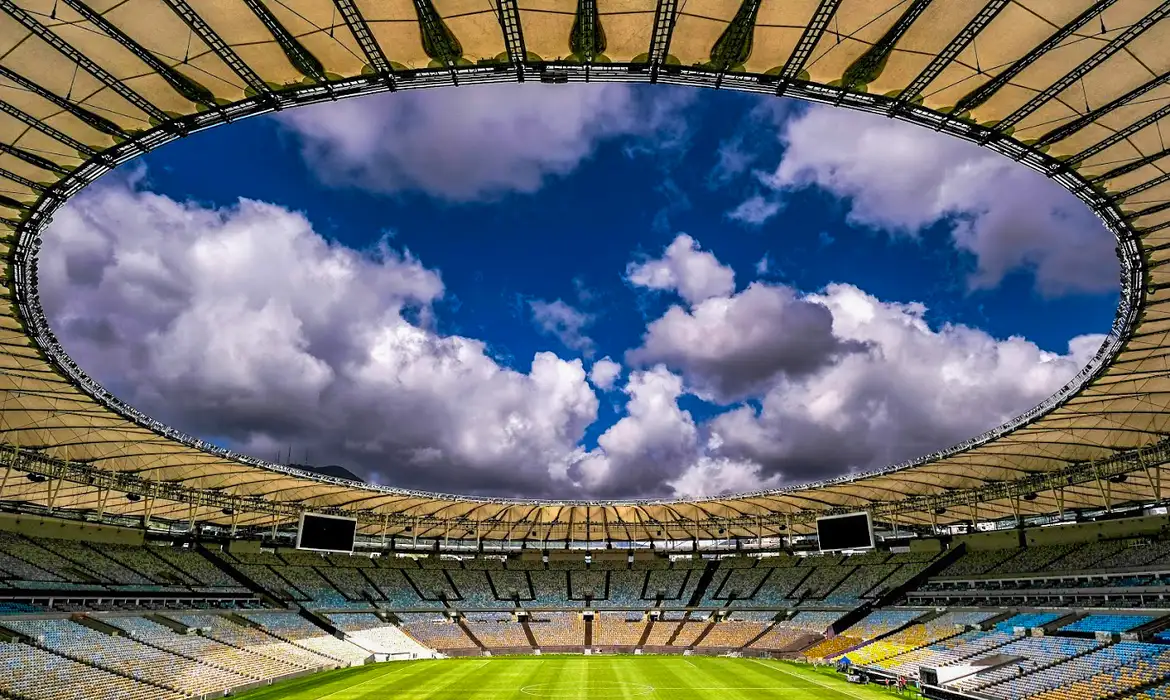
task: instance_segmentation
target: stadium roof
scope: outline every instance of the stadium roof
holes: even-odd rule
[[[868,508],[881,520],[909,525],[1159,500],[1170,422],[1170,79],[1170,2],[1131,0],[521,0],[0,0],[0,212],[10,306],[0,314],[0,419],[6,463],[0,498],[62,509],[250,526],[292,522],[302,509],[353,511],[371,533],[522,539],[680,539],[806,531],[816,514]],[[66,356],[48,328],[36,294],[36,261],[40,231],[60,204],[112,167],[188,133],[263,112],[372,92],[508,81],[569,82],[615,80],[697,85],[803,98],[884,114],[975,141],[1051,176],[1088,204],[1118,237],[1122,295],[1113,331],[1092,364],[1051,400],[996,431],[936,455],[875,473],[780,491],[695,501],[549,502],[470,498],[359,485],[225,453],[156,423],[108,395]]]

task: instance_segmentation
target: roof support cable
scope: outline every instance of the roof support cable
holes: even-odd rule
[[[1074,69],[1035,95],[1024,104],[995,125],[996,130],[1003,132],[1013,127],[1099,66],[1170,14],[1170,0],[1165,0],[1158,7],[1130,26],[1123,32],[1115,37]]]
[[[280,109],[280,102],[273,96],[270,88],[251,67],[238,56],[235,52],[194,10],[185,0],[162,0],[217,57],[222,61],[238,76],[244,81],[248,93],[267,96],[270,105],[275,109]]]
[[[97,155],[98,151],[51,126],[42,120],[31,116],[4,101],[0,101],[0,112],[7,114],[15,118],[31,128],[72,149],[86,158],[91,158]]]
[[[10,0],[0,0],[0,10],[2,10],[47,44],[123,98],[160,124],[171,120],[170,116],[140,95],[39,22],[29,13]]]
[[[935,56],[927,66],[910,84],[901,94],[889,111],[891,116],[905,109],[906,105],[918,99],[923,91],[951,64],[998,15],[1013,0],[991,0],[948,44],[944,49]]]
[[[1098,183],[1107,181],[1129,173],[1151,164],[1170,155],[1170,147],[1157,152],[1150,154],[1126,164],[1113,169],[1103,174],[1095,176],[1088,180],[1092,183]]]
[[[983,104],[1024,70],[1057,46],[1073,35],[1092,20],[1119,0],[1098,0],[1069,23],[1050,36],[1044,41],[986,83],[977,88],[957,103],[952,113],[957,114],[977,108]]]
[[[1115,132],[1107,138],[1068,158],[1062,162],[1071,167],[1091,158],[1142,130],[1156,123],[1165,117],[1170,116],[1170,103],[1149,115]]]
[[[396,83],[393,74],[393,69],[390,63],[356,4],[355,0],[334,0],[334,4],[340,12],[344,21],[362,49],[371,68],[385,80],[388,88],[392,91],[396,90]]]
[[[1129,104],[1156,89],[1170,82],[1170,72],[1167,72],[1091,111],[1046,134],[1032,144],[1035,148],[1043,148],[1059,142],[1119,108]]]
[[[777,96],[783,95],[791,81],[808,79],[804,72],[808,61],[841,3],[841,0],[821,0],[801,35],[793,52],[788,58],[779,74],[780,82],[777,88]]]
[[[189,101],[213,109],[218,106],[214,95],[206,88],[164,62],[100,14],[79,0],[61,0],[87,21],[128,50],[166,81],[176,92]]]
[[[0,77],[10,81],[20,88],[38,96],[75,117],[97,131],[113,136],[124,138],[128,138],[127,132],[113,122],[84,108],[73,102],[45,89],[18,73],[0,65]]]

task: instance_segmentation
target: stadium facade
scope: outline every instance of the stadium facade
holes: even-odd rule
[[[169,528],[289,531],[304,510],[358,517],[363,535],[425,541],[660,542],[768,539],[809,532],[819,515],[866,510],[885,528],[934,529],[964,522],[1058,517],[1065,512],[1135,507],[1163,501],[1169,395],[1165,260],[1170,258],[1170,160],[1164,138],[1169,114],[1170,3],[1147,0],[1049,2],[1017,0],[743,0],[616,0],[528,3],[469,0],[298,0],[294,2],[174,0],[0,0],[0,121],[1,223],[10,303],[1,321],[0,427],[6,468],[0,498],[26,509]],[[369,486],[226,452],[161,424],[111,396],[70,359],[54,338],[36,295],[39,236],[57,208],[101,174],[173,139],[248,116],[374,92],[514,81],[549,83],[614,80],[689,85],[801,98],[891,116],[973,141],[1048,175],[1084,201],[1117,237],[1122,297],[1111,332],[1092,362],[1055,396],[1004,426],[945,451],[881,471],[783,490],[693,501],[541,501],[476,498]]]

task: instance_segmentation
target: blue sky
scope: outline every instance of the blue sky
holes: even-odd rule
[[[1070,352],[1070,339],[1107,332],[1118,300],[1110,238],[1075,200],[1039,177],[968,146],[886,120],[731,93],[636,87],[563,86],[553,93],[494,89],[382,96],[245,121],[186,138],[145,157],[133,172],[93,187],[48,234],[47,254],[74,262],[47,271],[44,296],[66,346],[98,379],[137,405],[191,432],[271,458],[282,446],[317,463],[339,463],[380,482],[444,490],[536,495],[677,495],[785,484],[878,466],[966,438],[1037,402],[1068,379],[1092,352]],[[175,357],[175,331],[190,314],[179,307],[194,291],[158,292],[184,263],[155,248],[150,265],[130,265],[126,249],[172,228],[187,246],[247,218],[257,258],[211,292],[219,309],[235,295],[263,305],[267,293],[232,291],[283,274],[264,260],[265,227],[287,216],[312,230],[303,235],[366,260],[393,261],[376,272],[386,296],[347,286],[331,303],[332,315],[393,309],[395,320],[426,331],[427,343],[453,338],[481,341],[491,369],[532,377],[534,356],[547,352],[587,373],[601,357],[622,367],[611,388],[579,377],[557,407],[490,408],[483,419],[450,417],[460,391],[421,398],[446,429],[394,437],[395,420],[363,431],[255,408],[311,396],[309,404],[350,390],[353,353],[375,353],[377,340],[335,352],[320,341],[288,336],[291,349],[309,357],[289,379],[253,386],[219,376],[220,363],[280,367],[280,361],[249,356],[266,326],[245,320],[235,332],[252,332],[217,358]],[[971,373],[989,372],[986,390],[973,391],[960,421],[929,418],[951,379],[906,376],[915,392],[870,386],[864,372],[881,372],[916,337]],[[890,313],[889,326],[842,335],[842,311],[834,311],[830,339],[817,345],[784,304],[833,308],[844,284]],[[704,355],[703,333],[750,336],[751,327],[718,324],[689,337],[703,312],[720,324],[751,284],[772,295],[776,318],[759,318],[760,346]],[[303,284],[286,303],[299,328],[327,323]],[[838,426],[816,408],[817,395],[852,395],[837,410],[851,418]],[[875,433],[856,450],[817,451],[860,426]],[[688,297],[685,276],[700,263],[719,277]],[[630,403],[651,378],[665,386],[645,414]],[[309,365],[331,378],[286,396]],[[241,213],[241,197],[272,208],[250,217]],[[745,388],[736,373],[752,362],[762,367]],[[379,413],[367,396],[343,405]],[[572,416],[542,429],[540,413]],[[543,429],[534,446],[512,451],[514,444]],[[425,278],[425,290],[389,279]],[[1005,341],[1014,337],[1028,346],[1020,357]],[[849,371],[845,364],[859,353],[869,363]],[[357,319],[344,332],[369,337]],[[894,442],[875,437],[898,423]],[[160,278],[139,288],[144,268]],[[185,382],[198,388],[189,408]],[[773,345],[790,332],[796,345]]]

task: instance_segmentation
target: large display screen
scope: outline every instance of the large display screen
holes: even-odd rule
[[[831,516],[817,519],[817,528],[820,551],[835,551],[849,549],[862,549],[874,547],[873,532],[869,513],[861,512],[839,516]]]
[[[301,517],[298,536],[297,548],[318,551],[353,553],[357,523],[355,519],[304,513]]]

